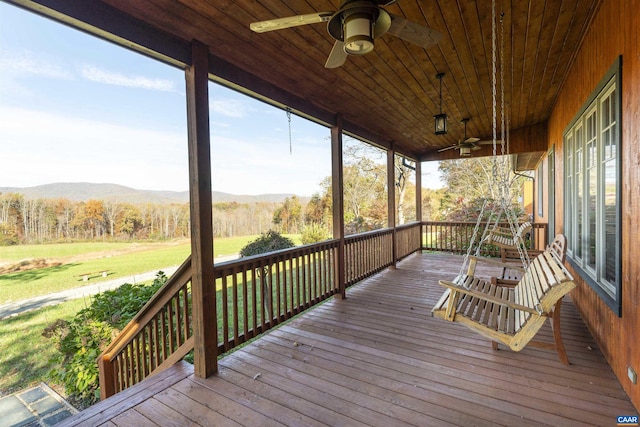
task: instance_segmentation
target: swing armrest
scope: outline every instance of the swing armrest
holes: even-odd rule
[[[458,297],[456,293],[467,295],[502,306],[511,308],[537,315],[547,315],[547,313],[539,312],[535,309],[494,296],[488,295],[482,292],[472,289],[467,289],[452,282],[440,279],[439,284],[451,290],[451,294],[449,300],[449,304],[457,304]]]

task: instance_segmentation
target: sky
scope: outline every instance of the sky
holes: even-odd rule
[[[188,167],[185,84],[183,71],[10,5],[0,2],[0,187],[27,187],[57,182],[86,182],[119,184],[138,189],[180,191],[188,190]],[[323,179],[331,174],[330,137],[329,129],[292,114],[290,123],[286,112],[211,82],[209,88],[213,190],[236,194],[291,193],[306,197],[318,192]],[[423,187],[441,188],[436,162],[423,163]]]

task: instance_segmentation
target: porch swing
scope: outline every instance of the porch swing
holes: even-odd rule
[[[482,236],[478,239],[480,225],[484,217],[488,199],[484,201],[473,232],[471,240],[458,275],[452,281],[440,280],[439,284],[447,289],[431,310],[432,316],[439,317],[447,321],[459,323],[491,340],[493,349],[497,351],[499,342],[518,352],[528,345],[556,351],[562,364],[569,364],[560,333],[560,314],[562,298],[576,286],[572,276],[563,265],[566,243],[563,235],[558,235],[550,246],[531,261],[522,236],[531,225],[526,223],[519,225],[510,204],[510,185],[505,167],[505,147],[507,143],[504,134],[504,96],[502,92],[502,154],[501,158],[502,174],[498,173],[498,162],[496,138],[496,59],[495,0],[492,3],[493,81],[493,177],[492,195],[498,195],[498,203],[494,203],[489,218],[496,218],[491,227],[491,221],[487,221]],[[517,250],[523,267],[480,257],[481,246],[487,243],[495,244],[504,242],[504,247]],[[506,268],[520,271],[520,280],[485,280],[475,276],[477,261],[489,262],[503,268],[503,276]],[[548,318],[552,321],[553,342],[532,341],[534,337]],[[498,228],[503,215],[507,217],[509,227],[505,231]],[[501,87],[504,88],[501,70]],[[498,237],[502,233],[502,242]],[[501,46],[501,62],[503,52]]]

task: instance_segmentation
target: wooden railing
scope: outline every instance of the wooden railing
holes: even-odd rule
[[[438,251],[465,254],[472,239],[476,223],[474,222],[450,222],[428,221],[422,223],[423,245],[423,250]],[[525,244],[528,249],[542,249],[548,244],[547,239],[547,224],[541,223],[534,223],[532,231],[525,236]],[[500,247],[489,245],[483,245],[481,255],[486,256],[500,256]],[[485,222],[479,225],[477,239],[479,240],[483,233],[487,223]],[[509,223],[502,223],[499,225],[509,227]],[[489,228],[493,225],[489,223]]]
[[[98,358],[100,380],[101,398],[108,397],[133,385],[150,375],[171,366],[180,360],[193,349],[193,340],[191,324],[191,261],[189,257],[178,269],[169,280],[152,298],[104,351]]]
[[[382,229],[345,237],[345,260],[344,264],[345,272],[345,283],[347,287],[352,285],[376,273],[393,264],[393,229]]]
[[[344,263],[338,263],[338,239],[241,259],[215,265],[218,323],[218,355],[226,352],[335,294],[338,290],[337,269],[344,264],[346,287],[351,285],[393,264],[393,229],[386,229],[345,237]],[[102,354],[98,360],[100,373],[101,393],[104,398],[123,390],[183,358],[193,347],[191,320],[191,265],[188,259]],[[396,239],[400,248],[398,259],[420,248],[420,223],[398,229]]]
[[[217,297],[218,319],[219,354],[224,353],[335,294],[338,286],[336,279],[338,240],[334,240],[275,252],[264,255],[249,257],[215,266]]]
[[[420,222],[417,222],[409,224],[403,225],[396,227],[396,262],[421,249],[422,245],[421,232],[422,228]]]
[[[339,260],[339,240],[332,240],[214,265],[216,294],[218,345],[216,354],[221,355],[339,292],[339,269],[344,268],[345,286],[350,286],[392,265],[397,261],[420,249],[462,253],[467,250],[465,244],[475,224],[469,223],[443,223],[425,222],[360,234],[346,237],[344,241],[344,260]],[[101,397],[105,398],[125,389],[179,361],[194,348],[191,320],[192,311],[191,290],[191,262],[189,258],[122,331],[98,359],[100,377]]]

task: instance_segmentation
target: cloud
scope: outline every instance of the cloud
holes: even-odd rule
[[[72,74],[63,68],[64,67],[53,60],[38,56],[33,52],[26,50],[18,53],[5,50],[0,51],[0,70],[4,73],[15,76],[33,75],[48,78],[69,80],[73,78]]]
[[[172,81],[164,79],[153,79],[141,76],[128,76],[118,73],[110,72],[91,65],[84,65],[81,70],[81,75],[86,79],[95,82],[112,85],[161,91],[174,92],[176,89]]]
[[[47,112],[0,106],[0,138],[3,150],[2,156],[3,166],[0,170],[0,185],[21,187],[56,182],[108,182],[143,189],[184,191],[188,188],[188,153],[186,134],[175,133],[140,127],[134,127],[101,121],[85,119]]]
[[[210,102],[210,109],[211,113],[216,113],[221,114],[228,117],[237,118],[241,118],[245,117],[247,110],[246,106],[244,105],[242,101],[233,99],[217,99]]]

